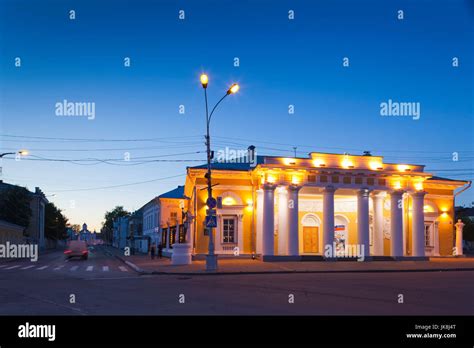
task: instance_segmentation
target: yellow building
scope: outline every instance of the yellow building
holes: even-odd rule
[[[295,260],[311,258],[355,256],[367,259],[381,257],[401,258],[406,257],[423,259],[427,256],[452,255],[455,243],[454,222],[454,191],[468,186],[469,182],[436,177],[424,171],[424,165],[385,163],[382,157],[367,155],[347,155],[323,153],[311,153],[305,158],[292,158],[269,156],[255,156],[255,148],[250,146],[248,155],[241,163],[242,158],[212,164],[213,195],[219,201],[216,209],[217,225],[215,230],[215,254],[244,255],[258,255],[265,261],[278,259]],[[184,193],[186,198],[184,208],[188,213],[186,241],[191,243],[193,256],[198,257],[208,254],[209,232],[205,225],[207,191],[206,166],[188,167]]]

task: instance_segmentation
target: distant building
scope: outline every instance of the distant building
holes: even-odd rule
[[[113,222],[113,233],[112,246],[116,248],[123,249],[127,246],[127,241],[129,226],[129,216],[123,216],[125,217],[120,217],[116,218]]]
[[[78,238],[79,240],[83,240],[91,244],[93,244],[96,239],[96,235],[95,231],[93,232],[89,231],[86,223],[84,223],[81,230],[80,230],[78,234]]]
[[[45,207],[48,202],[44,194],[39,187],[36,187],[34,193],[21,186],[4,183],[3,180],[0,180],[0,193],[13,187],[19,187],[23,188],[28,191],[30,198],[30,205],[31,213],[29,225],[27,226],[26,231],[27,239],[32,243],[38,244],[40,249],[45,249],[45,236],[44,232],[45,226]]]

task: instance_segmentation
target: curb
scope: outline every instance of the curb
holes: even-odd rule
[[[252,275],[275,274],[333,274],[356,273],[423,273],[446,272],[451,272],[474,271],[474,268],[445,268],[423,269],[393,269],[383,270],[379,269],[369,270],[322,270],[292,270],[270,271],[252,271],[218,272],[178,272],[156,271],[148,271],[141,268],[130,261],[124,259],[120,256],[112,254],[107,251],[104,251],[108,254],[115,257],[130,267],[136,272],[142,275],[158,275],[181,276],[208,276],[231,275]]]
[[[406,273],[451,272],[474,271],[474,268],[438,268],[436,269],[415,269],[405,270],[401,269],[387,270],[342,270],[338,271],[328,270],[319,270],[315,271],[309,270],[293,270],[271,271],[251,271],[247,272],[243,271],[233,272],[204,272],[200,273],[192,272],[177,272],[155,271],[149,271],[141,270],[143,274],[160,275],[192,276],[207,276],[230,275],[251,275],[274,274],[327,274],[350,273]]]

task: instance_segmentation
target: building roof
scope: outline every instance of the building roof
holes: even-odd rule
[[[436,176],[433,176],[430,178],[426,180],[436,180],[445,181],[462,182],[467,182],[466,180],[462,180],[452,179]]]
[[[258,164],[264,164],[264,157],[273,157],[271,156],[256,156],[257,160],[255,165],[245,161],[248,161],[247,157],[241,160],[240,162],[238,158],[233,161],[225,162],[211,162],[211,170],[225,170],[246,171],[250,170]],[[189,167],[187,168],[196,169],[207,169],[207,164],[198,165],[198,166]]]
[[[178,187],[172,190],[162,194],[157,197],[159,198],[178,199],[183,199],[184,197],[184,186],[178,186]]]

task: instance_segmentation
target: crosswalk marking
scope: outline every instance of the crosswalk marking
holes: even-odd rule
[[[7,270],[11,270],[16,269],[23,270],[32,269],[38,265],[24,265],[0,265],[0,268]],[[127,267],[123,266],[113,266],[111,270],[111,266],[97,266],[97,268],[103,272],[108,272],[113,271],[117,267],[120,271],[125,272],[129,271]],[[49,265],[43,265],[36,268],[36,270],[43,270],[50,269],[56,271],[63,269],[67,264],[53,265]],[[78,265],[69,267],[69,271],[74,272],[82,269],[83,270],[90,272],[94,270],[94,266],[87,266],[85,269]]]

